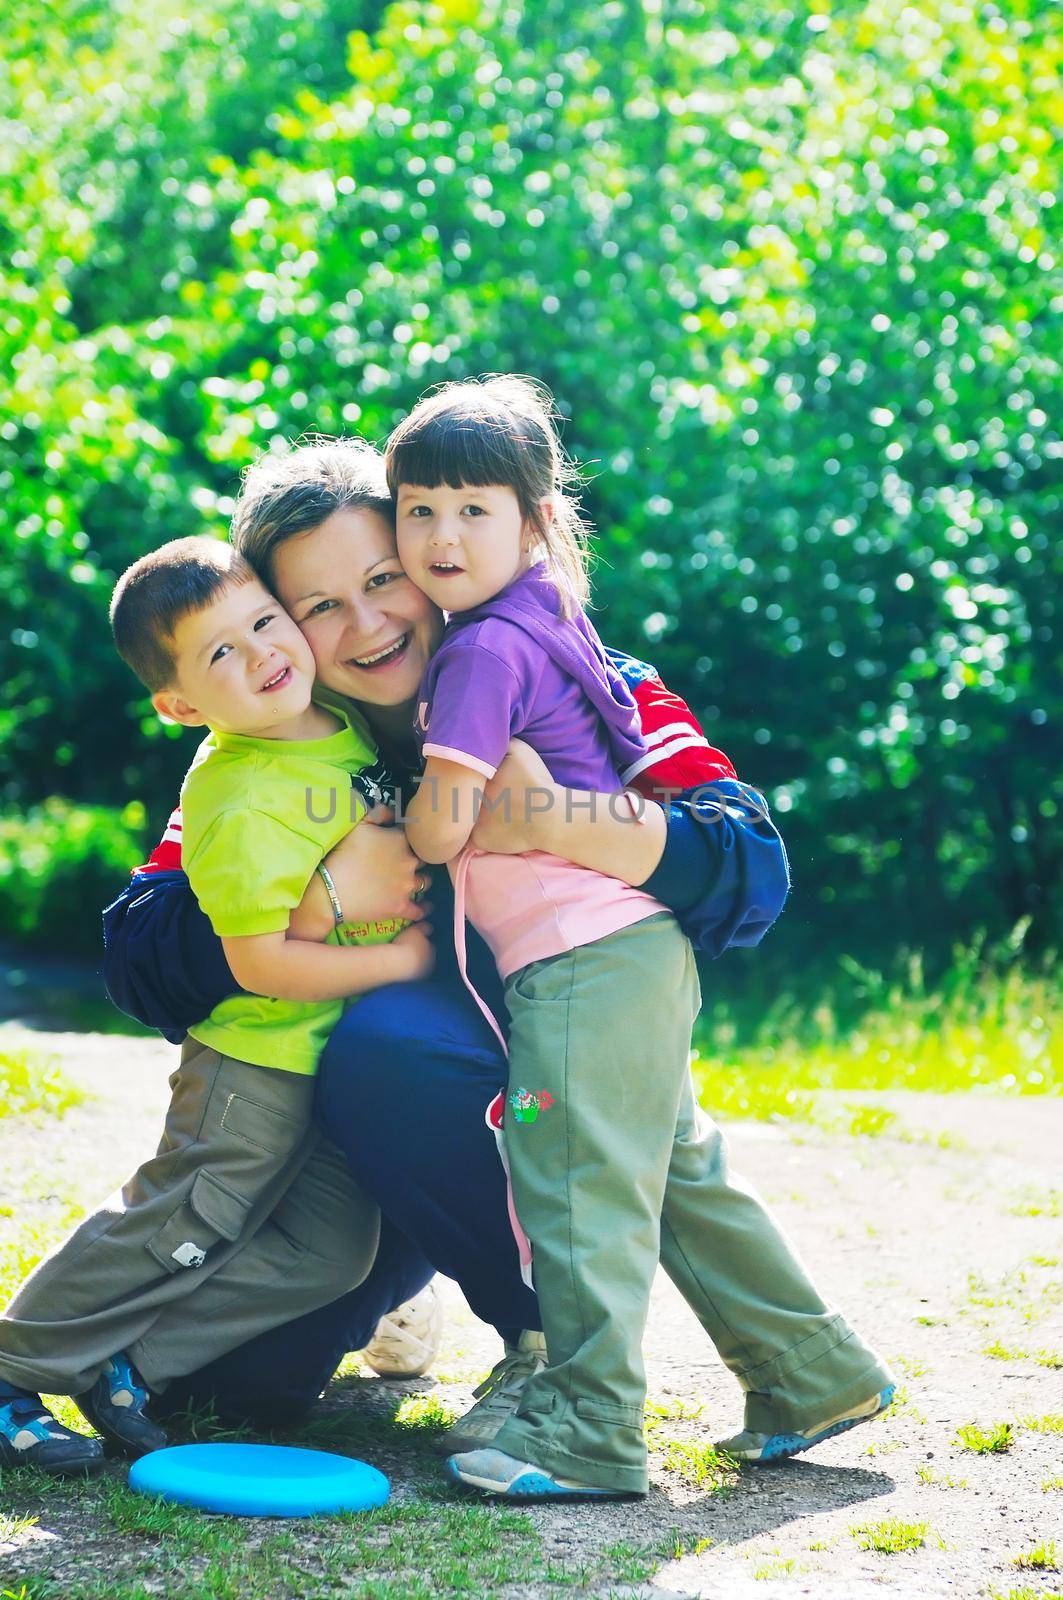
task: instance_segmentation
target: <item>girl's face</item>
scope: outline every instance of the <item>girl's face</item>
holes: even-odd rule
[[[465,612],[501,593],[525,568],[529,562],[528,541],[516,493],[508,486],[463,487],[455,489],[444,483],[432,488],[401,483],[396,494],[398,548],[404,568],[413,580],[438,606],[450,612]]]
[[[273,562],[273,588],[306,637],[315,659],[318,681],[327,688],[369,706],[388,708],[412,705],[425,667],[442,634],[442,618],[436,606],[407,576],[399,562],[394,532],[385,518],[367,509],[339,510],[310,532],[286,540],[277,550]]]

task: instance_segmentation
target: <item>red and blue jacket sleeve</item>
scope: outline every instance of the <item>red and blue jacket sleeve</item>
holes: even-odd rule
[[[104,953],[103,976],[110,999],[120,1010],[176,1043],[182,1039],[189,1027],[206,1017],[220,1001],[241,990],[226,961],[222,944],[199,905],[180,863],[180,811],[173,812],[159,845],[145,864],[135,870],[128,885],[103,912]]]
[[[665,850],[658,867],[642,887],[671,910],[697,950],[715,958],[728,948],[757,945],[780,914],[790,889],[789,866],[783,841],[772,821],[763,794],[739,780],[730,759],[709,742],[686,702],[665,687],[653,666],[611,649],[608,655],[629,684],[637,702],[647,754],[623,775],[626,784],[664,806],[668,823]]]

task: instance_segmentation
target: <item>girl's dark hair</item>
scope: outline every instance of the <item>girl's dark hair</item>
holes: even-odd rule
[[[312,436],[284,451],[265,454],[246,470],[232,520],[229,538],[236,549],[267,584],[272,582],[272,561],[277,548],[288,539],[314,529],[338,510],[369,509],[394,525],[394,504],[388,488],[383,457],[370,443],[359,439]]]
[[[586,530],[573,489],[579,472],[563,450],[555,423],[556,411],[550,391],[532,379],[510,375],[497,375],[447,384],[423,397],[389,437],[384,456],[389,490],[396,496],[400,483],[435,488],[444,483],[453,488],[505,485],[515,492],[525,527],[530,529],[556,584],[565,613],[588,599]],[[543,517],[540,503],[545,497],[553,501],[553,517]]]

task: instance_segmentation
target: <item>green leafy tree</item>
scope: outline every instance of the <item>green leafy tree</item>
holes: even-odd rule
[[[34,8],[16,9],[0,58],[16,111],[1,159],[11,269],[0,285],[15,403],[0,435],[8,520],[0,544],[0,664],[7,684],[0,733],[11,801],[24,805],[57,788],[85,800],[169,802],[188,748],[165,737],[109,651],[103,617],[109,583],[126,560],[172,533],[224,527],[240,469],[260,450],[311,429],[381,438],[426,385],[486,370],[529,370],[550,383],[566,416],[568,447],[587,467],[586,506],[598,530],[597,602],[605,635],[651,656],[776,807],[792,847],[798,892],[776,944],[788,959],[819,943],[876,959],[904,941],[942,950],[977,927],[1001,936],[1022,920],[1035,947],[1054,938],[1060,854],[1058,357],[1061,293],[1052,227],[1058,184],[1052,132],[1060,49],[1047,12],[1025,0],[870,0],[852,4],[610,0],[603,5],[464,0],[368,7],[205,3],[144,7],[67,3],[39,53]],[[74,72],[76,109],[53,122],[37,114]]]

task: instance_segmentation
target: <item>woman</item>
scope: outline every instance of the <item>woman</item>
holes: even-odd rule
[[[368,1280],[335,1304],[261,1337],[166,1391],[167,1406],[208,1399],[229,1415],[291,1414],[311,1404],[344,1353],[366,1344],[378,1319],[440,1270],[457,1279],[474,1311],[497,1327],[507,1347],[479,1405],[445,1439],[448,1451],[487,1441],[518,1401],[521,1384],[537,1363],[538,1306],[523,1282],[506,1212],[503,1172],[483,1112],[506,1077],[500,1050],[456,974],[451,933],[449,884],[441,873],[435,883],[438,964],[431,980],[368,994],[338,1024],[321,1063],[317,1114],[384,1215],[381,1250]],[[409,776],[414,760],[412,730],[417,685],[442,628],[441,615],[406,577],[396,557],[391,504],[377,453],[350,441],[311,445],[262,460],[248,475],[233,521],[233,539],[296,619],[312,647],[322,689],[357,702],[395,774]],[[679,789],[690,772],[726,774],[712,795],[646,807],[642,826],[611,813],[606,799],[558,790],[531,751],[515,748],[488,790],[488,800],[510,793],[508,807],[484,808],[473,843],[498,852],[544,849],[642,886],[675,911],[699,947],[714,955],[731,944],[756,943],[781,907],[787,888],[785,854],[768,817],[689,719],[679,739],[666,723],[659,748],[673,750]],[[742,1184],[730,1182],[718,1132],[709,1126],[703,1135],[720,1143],[719,1282],[715,1303],[704,1318],[722,1355],[748,1392],[749,1450],[812,1412],[832,1419],[869,1390],[870,1355],[839,1316],[829,1311],[771,1218]],[[106,913],[108,988],[121,1007],[177,1035],[236,986],[178,867],[172,839]],[[423,877],[398,828],[357,828],[328,860],[329,883],[313,882],[292,924],[300,937],[325,937],[340,908],[348,920],[420,913],[411,899]],[[505,1014],[487,951],[470,937],[470,974],[497,1015]],[[629,663],[629,673],[665,692],[649,668]]]

